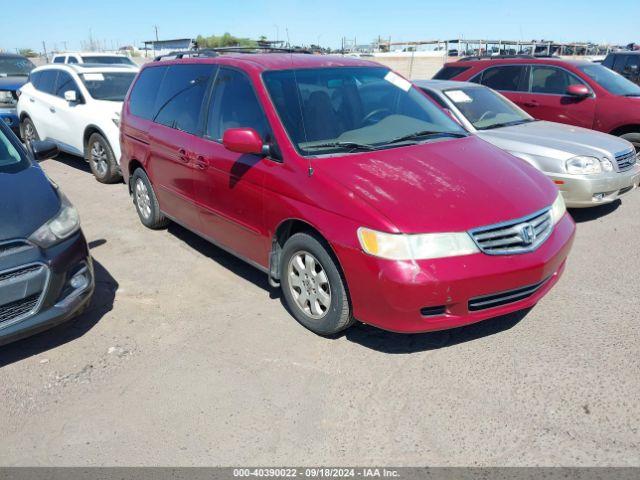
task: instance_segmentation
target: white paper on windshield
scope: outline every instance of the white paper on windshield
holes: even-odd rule
[[[407,92],[408,92],[411,87],[411,83],[398,75],[391,71],[385,75],[384,79],[399,88]]]
[[[83,78],[87,81],[104,81],[104,77],[103,74],[99,73],[85,73]]]
[[[473,101],[472,98],[467,95],[464,91],[460,90],[449,90],[444,93],[455,103],[469,103]]]

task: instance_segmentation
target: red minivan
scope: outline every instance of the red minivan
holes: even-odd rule
[[[289,310],[302,325],[319,334],[333,334],[353,324],[356,320],[397,332],[422,332],[459,326],[533,306],[560,278],[576,229],[555,186],[534,168],[468,133],[403,77],[376,63],[351,58],[297,54],[268,53],[262,54],[227,54],[216,57],[153,62],[143,67],[125,99],[121,121],[122,171],[143,225],[160,229],[171,219],[264,271],[273,286],[280,286]]]
[[[435,75],[433,79],[468,81],[482,84],[500,92],[537,119],[569,124],[596,130],[625,138],[635,145],[636,150],[640,151],[640,87],[617,73],[599,64],[585,60],[567,60],[551,57],[529,57],[516,56],[508,58],[474,57],[448,63]]]

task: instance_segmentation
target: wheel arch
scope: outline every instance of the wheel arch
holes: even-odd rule
[[[640,124],[628,124],[616,128],[610,132],[609,132],[611,135],[620,136],[624,134],[631,133],[640,133]]]
[[[107,143],[109,143],[107,137],[104,132],[101,128],[94,124],[90,124],[85,127],[83,134],[83,149],[86,157],[86,151],[90,137],[95,133],[99,134],[104,138]]]

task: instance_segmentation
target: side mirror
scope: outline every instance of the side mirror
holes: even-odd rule
[[[64,98],[67,102],[74,103],[78,101],[77,95],[76,91],[72,90],[70,90],[64,92]]]
[[[569,85],[566,92],[568,95],[576,97],[581,98],[587,97],[591,95],[591,93],[588,87],[584,85],[580,84]]]
[[[44,140],[38,141],[35,140],[30,142],[30,145],[33,156],[36,161],[39,161],[56,157],[59,153],[59,149],[56,143],[52,141],[48,140]]]
[[[252,128],[232,128],[225,130],[222,141],[223,145],[229,150],[237,153],[261,155],[264,153],[264,143],[257,131]]]

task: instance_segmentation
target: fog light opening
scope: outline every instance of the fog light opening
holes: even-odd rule
[[[597,202],[604,200],[606,194],[604,193],[597,193],[593,195],[593,200]]]
[[[89,284],[89,280],[86,269],[81,270],[83,271],[77,273],[73,276],[69,282],[69,284],[74,290],[85,289]]]

